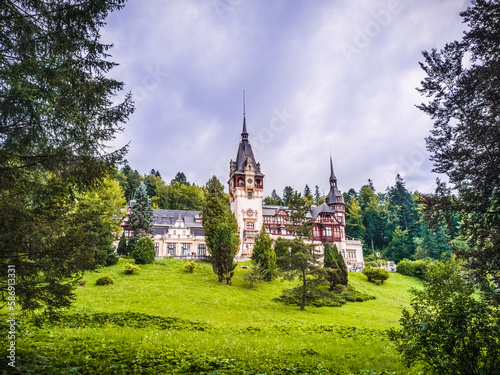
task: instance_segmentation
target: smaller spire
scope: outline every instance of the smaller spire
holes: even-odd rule
[[[331,184],[332,182],[337,180],[335,175],[334,173],[333,166],[332,157],[330,154],[330,158],[331,172],[330,180]]]
[[[242,141],[248,141],[248,134],[246,124],[245,104],[245,92],[243,89],[243,130],[241,136],[242,134]]]

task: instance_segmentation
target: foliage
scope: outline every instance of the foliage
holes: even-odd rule
[[[124,267],[124,273],[127,274],[132,274],[136,272],[134,271],[139,271],[140,269],[141,268],[137,265],[130,263],[126,263]]]
[[[185,186],[189,186],[190,184],[187,180],[187,179],[184,173],[179,171],[171,182],[171,184],[173,184],[177,183]]]
[[[348,274],[347,267],[343,258],[335,244],[333,246],[328,243],[324,243],[324,266],[327,272],[327,279],[330,285],[330,291],[332,291],[337,284],[344,285],[348,285]]]
[[[382,268],[373,268],[370,266],[368,266],[364,268],[363,273],[367,278],[369,282],[373,282],[377,284],[378,285],[383,284],[383,282],[389,278],[389,273],[386,269]]]
[[[182,183],[173,179],[170,185],[166,185],[163,181],[158,181],[156,187],[156,195],[152,197],[152,201],[161,209],[180,210],[196,210],[194,211],[202,210],[204,206],[204,194],[202,189],[196,185],[187,183]]]
[[[363,223],[363,217],[361,208],[359,205],[357,200],[353,196],[348,203],[346,201],[346,234],[352,237],[357,238],[363,238],[366,230]]]
[[[311,208],[306,199],[295,193],[288,203],[290,208],[289,225],[287,225],[287,231],[294,234],[296,237],[288,242],[290,250],[289,253],[281,257],[278,262],[282,278],[286,280],[292,280],[298,277],[301,282],[302,297],[301,301],[300,310],[305,310],[306,296],[323,283],[326,275],[326,271],[319,263],[320,254],[312,242],[312,227],[307,221],[306,216]]]
[[[199,262],[195,274],[184,273],[182,265],[185,261],[174,259],[161,259],[150,265],[141,266],[141,274],[133,277],[123,274],[124,259],[117,265],[84,274],[88,282],[87,287],[77,289],[78,296],[73,309],[54,320],[47,314],[36,314],[43,318],[39,328],[23,323],[19,315],[15,320],[24,336],[16,345],[16,355],[29,360],[15,361],[26,374],[57,375],[76,373],[122,374],[147,373],[152,374],[189,373],[191,365],[196,373],[245,374],[328,374],[332,373],[364,375],[400,374],[418,375],[420,368],[405,369],[396,351],[387,339],[385,330],[394,325],[400,315],[400,306],[409,300],[407,289],[411,286],[420,287],[420,281],[397,274],[393,275],[394,281],[381,288],[367,282],[361,273],[349,274],[349,284],[366,293],[378,296],[367,303],[344,303],[340,309],[334,309],[309,305],[306,312],[298,311],[297,307],[274,302],[273,298],[281,296],[282,289],[295,287],[293,282],[275,280],[250,289],[243,277],[248,271],[238,267],[233,278],[233,287],[222,287],[210,278],[212,272],[210,263]],[[116,279],[113,287],[95,287],[95,280],[105,273]],[[331,350],[342,346],[342,350]]]
[[[131,236],[128,240],[127,246],[128,248],[128,253],[131,254],[135,249],[138,240],[143,237],[153,235],[153,208],[149,198],[145,184],[142,181],[141,183],[135,192],[135,201],[130,209],[130,213],[126,228],[131,231]]]
[[[498,82],[500,78],[500,27],[498,21],[500,13],[500,5],[498,1],[477,0],[461,15],[468,26],[461,41],[449,42],[440,52],[435,49],[423,52],[425,61],[420,64],[426,75],[418,91],[431,101],[417,107],[434,119],[434,127],[426,141],[434,164],[434,171],[447,174],[454,188],[459,189],[460,196],[455,200],[445,188],[438,186],[441,190],[440,199],[443,207],[451,207],[452,211],[459,212],[462,223],[461,232],[471,249],[458,252],[469,264],[478,277],[491,276],[496,285],[491,296],[500,301],[500,200],[500,128],[498,124],[498,117],[500,89]]]
[[[289,241],[280,236],[274,241],[274,250],[276,255],[277,261],[282,257],[288,254],[289,252]]]
[[[3,232],[0,241],[2,270],[8,264],[16,266],[16,293],[19,305],[27,311],[44,307],[55,308],[70,306],[72,298],[72,283],[84,269],[92,269],[105,262],[108,238],[99,239],[106,225],[102,211],[93,219],[91,209],[78,201],[87,190],[101,186],[105,177],[113,174],[116,163],[123,161],[127,147],[111,150],[109,146],[121,129],[121,125],[134,110],[130,94],[121,103],[113,98],[123,89],[123,83],[108,78],[110,71],[116,64],[109,60],[108,50],[112,46],[100,43],[100,31],[108,14],[123,7],[123,2],[100,0],[93,2],[17,0],[0,2],[2,18],[0,65],[0,223]],[[5,301],[6,278],[1,277],[2,301]]]
[[[139,186],[143,180],[143,176],[136,170],[132,170],[129,164],[126,164],[120,171],[117,178],[123,190],[125,199],[129,202],[134,198],[134,193]]]
[[[227,197],[223,192],[224,188],[217,177],[213,176],[206,184],[205,193],[205,206],[203,212],[203,225],[205,232],[205,239],[211,258],[213,270],[218,276],[219,283],[226,279],[226,283],[230,285],[236,264],[234,258],[238,251],[240,243],[237,221],[233,213],[229,210]]]
[[[127,241],[125,236],[125,232],[122,232],[122,234],[118,245],[117,250],[118,255],[128,255],[127,248]]]
[[[266,231],[263,225],[259,234],[256,238],[254,247],[251,259],[254,263],[259,265],[263,272],[265,272],[264,281],[270,281],[275,278],[276,274],[277,265],[276,264],[276,255],[275,251],[272,246],[273,242],[269,235]]]
[[[104,276],[96,280],[96,285],[101,285],[99,286],[114,284],[114,280],[109,276]]]
[[[398,225],[393,233],[392,241],[390,243],[384,254],[385,258],[398,262],[405,258],[409,258],[411,254],[411,251],[408,247],[408,230],[402,230]]]
[[[194,261],[189,261],[185,263],[184,268],[185,271],[191,273],[195,272],[194,271],[198,266],[196,262]]]
[[[431,264],[429,260],[424,260],[426,259],[413,261],[406,259],[402,259],[397,265],[397,272],[403,275],[408,276],[414,277],[423,278],[424,275],[428,266]]]
[[[284,206],[289,206],[290,202],[290,201],[296,193],[292,187],[290,186],[286,186],[283,191],[283,193],[282,202]]]
[[[143,237],[138,240],[136,245],[131,255],[135,260],[135,264],[149,264],[154,262],[155,258],[155,254],[154,243],[150,237]]]
[[[439,374],[497,374],[500,367],[500,311],[474,296],[474,284],[462,268],[460,263],[453,256],[450,260],[432,263],[426,272],[423,290],[412,290],[411,310],[404,309],[400,321],[401,329],[392,330],[390,336],[408,366],[419,362],[428,373]]]
[[[319,288],[312,288],[307,290],[306,297],[306,301],[307,305],[318,307],[338,307],[343,305],[347,302],[361,302],[373,299],[377,298],[376,297],[357,291],[354,287],[339,285],[343,288],[334,288],[330,290]],[[300,286],[292,289],[283,290],[283,294],[276,301],[289,305],[300,306],[302,302],[302,289]]]
[[[254,288],[254,284],[257,282],[264,281],[267,275],[266,275],[268,271],[262,267],[259,263],[252,262],[252,264],[249,272],[246,272],[243,277],[243,279],[249,283],[249,287],[250,289]]]

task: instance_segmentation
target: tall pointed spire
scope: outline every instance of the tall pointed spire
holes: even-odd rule
[[[333,166],[332,157],[330,154],[330,163],[331,169],[330,184],[332,185],[337,180],[335,175],[334,173]]]
[[[241,136],[242,134],[242,141],[248,141],[248,134],[246,126],[246,122],[245,105],[245,92],[243,89],[243,130]]]

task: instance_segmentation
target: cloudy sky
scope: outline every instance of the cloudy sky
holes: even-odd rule
[[[144,174],[155,168],[167,182],[179,171],[184,172],[190,181],[202,186],[213,175],[227,183],[230,159],[235,160],[242,127],[242,90],[246,93],[246,116],[250,143],[265,175],[265,194],[269,195],[274,187],[280,194],[287,184],[302,192],[305,185],[319,185],[321,192],[328,192],[329,158],[331,152],[340,190],[358,189],[371,177],[378,192],[393,184],[397,172],[403,176],[410,191],[433,192],[435,177],[424,140],[432,126],[432,121],[414,106],[425,100],[415,89],[424,76],[418,64],[422,59],[420,51],[443,47],[446,42],[460,39],[465,27],[458,13],[470,4],[465,0],[129,0],[124,9],[109,16],[107,25],[102,31],[103,41],[113,43],[112,60],[121,64],[112,71],[112,76],[126,83],[125,89],[133,93],[136,109],[126,126],[126,130],[117,140],[119,145],[130,141],[130,151],[127,158],[132,168]]]

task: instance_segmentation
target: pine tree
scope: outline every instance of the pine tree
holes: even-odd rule
[[[119,255],[128,255],[127,246],[127,241],[125,235],[125,233],[123,232],[120,239],[117,249],[118,256]]]
[[[339,284],[343,285],[347,285],[348,281],[348,274],[347,267],[343,258],[335,244],[333,246],[328,243],[325,243],[324,248],[324,266],[327,271],[327,278],[329,282],[330,286],[330,291],[332,291],[335,285]]]
[[[352,197],[349,203],[346,204],[346,233],[350,236],[356,238],[363,238],[365,234],[365,229],[363,221],[362,211],[356,199]]]
[[[321,195],[319,190],[319,186],[317,184],[315,187],[314,200],[314,204],[318,206],[319,204],[320,206],[320,201]]]
[[[135,192],[135,203],[133,204],[127,225],[127,229],[131,231],[132,234],[128,241],[127,248],[129,254],[131,254],[140,238],[154,235],[153,234],[153,208],[149,198],[145,184],[142,181],[141,183]]]
[[[289,220],[291,224],[286,226],[287,231],[295,235],[295,238],[289,242],[290,252],[279,259],[280,269],[284,279],[292,280],[298,277],[301,282],[301,302],[300,311],[305,309],[307,291],[313,291],[326,275],[325,271],[318,262],[320,255],[312,241],[312,229],[307,220],[306,215],[311,210],[305,198],[301,197],[299,193],[295,193],[291,198],[289,202],[290,212]]]
[[[264,273],[264,281],[271,281],[275,277],[276,273],[276,254],[272,246],[273,242],[270,236],[266,231],[263,225],[259,234],[256,238],[251,260],[255,263],[259,265],[259,269]]]
[[[231,284],[231,279],[236,265],[234,258],[238,251],[240,241],[238,233],[238,227],[236,219],[233,213],[229,210],[227,197],[224,193],[224,188],[215,175],[207,183],[205,187],[205,206],[203,212],[203,225],[205,233],[205,239],[211,258],[213,272],[218,275],[219,283],[226,279],[227,284]]]
[[[115,101],[123,87],[123,83],[110,78],[110,71],[116,64],[109,59],[110,46],[101,42],[100,33],[108,14],[123,7],[123,1],[96,0],[92,1],[68,1],[9,0],[0,2],[1,25],[0,40],[0,227],[2,233],[0,237],[0,268],[6,269],[7,265],[16,266],[16,296],[18,304],[22,309],[56,308],[69,306],[73,298],[73,282],[82,271],[93,269],[104,263],[109,242],[113,240],[106,222],[109,210],[106,206],[92,207],[78,201],[82,194],[103,186],[106,177],[113,174],[117,163],[122,162],[127,150],[127,146],[110,151],[110,145],[119,133],[134,108],[130,95],[126,95],[123,102]],[[1,300],[5,301],[7,296],[7,277],[0,277]]]

